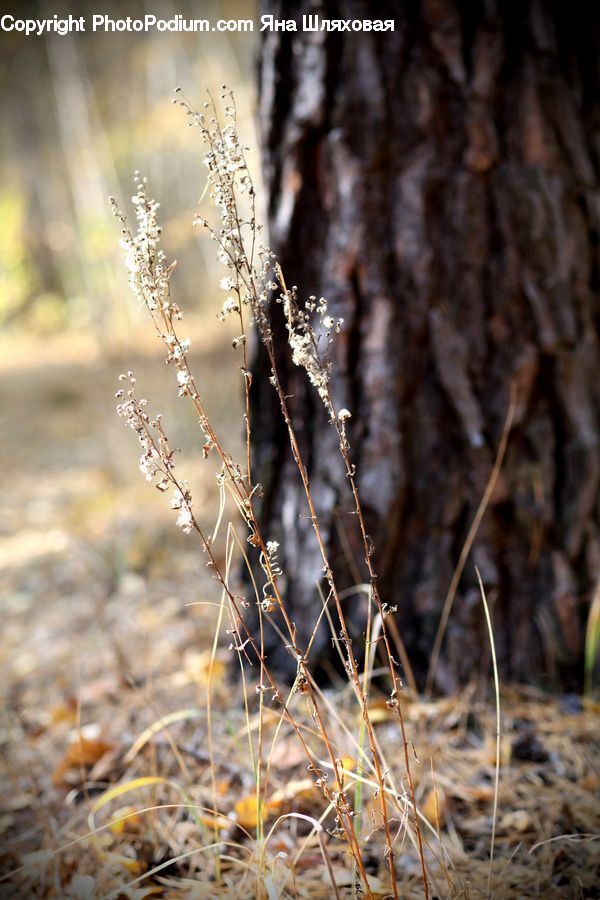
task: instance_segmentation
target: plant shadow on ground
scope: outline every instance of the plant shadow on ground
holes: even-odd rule
[[[114,413],[115,378],[123,366],[117,354],[107,362],[87,343],[67,338],[51,359],[44,347],[29,345],[0,371],[0,398],[6,419],[2,434],[4,487],[0,499],[0,560],[3,573],[1,861],[3,897],[167,896],[172,897],[255,896],[253,860],[257,812],[247,735],[257,674],[247,673],[250,710],[246,717],[242,684],[225,676],[232,655],[220,648],[211,669],[211,650],[220,594],[195,547],[173,525],[173,515],[135,474],[135,449]],[[503,727],[496,849],[492,883],[495,897],[594,897],[600,868],[597,710],[572,698],[554,700],[532,691],[503,691]],[[425,820],[428,870],[435,896],[486,896],[491,831],[495,753],[494,708],[481,685],[459,695],[427,702],[408,696],[402,701],[420,762],[415,768],[416,796]],[[331,896],[318,841],[308,821],[295,817],[280,821],[270,838],[266,863],[275,896]],[[268,825],[291,812],[319,819],[324,807],[291,731],[274,707],[265,717],[265,739],[276,742],[270,756],[270,799],[264,814]],[[218,424],[230,445],[241,444],[237,368],[219,365],[228,343],[208,332],[196,344]],[[374,896],[387,894],[377,802],[365,793],[360,827],[372,834],[366,859]],[[134,362],[137,376],[156,408],[171,409],[172,375],[155,356],[141,353]],[[378,739],[400,790],[403,770],[396,726],[382,696],[372,693],[371,706]],[[398,821],[398,881],[404,897],[422,896],[418,856]],[[189,412],[183,403],[169,424],[176,445],[182,447],[181,467],[192,481],[196,467]],[[334,706],[332,733],[343,745],[344,727],[357,716],[347,687],[325,691],[324,703]],[[353,895],[353,875],[339,841],[327,841],[340,895]],[[215,479],[200,475],[194,487],[201,506],[212,512],[219,503]],[[299,696],[294,711],[310,733],[311,715]],[[207,742],[207,693],[210,681],[212,748]],[[351,781],[356,760],[344,760]],[[106,791],[117,784],[126,788],[107,798]],[[219,646],[228,646],[224,623]],[[102,829],[82,841],[92,827]]]

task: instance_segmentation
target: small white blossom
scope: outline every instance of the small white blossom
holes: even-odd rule
[[[158,470],[158,468],[151,454],[147,450],[140,458],[139,468],[141,473],[142,473],[147,481],[152,481]]]
[[[177,510],[182,508],[183,501],[183,497],[180,491],[177,488],[174,492],[172,497],[169,502],[171,509]]]
[[[192,530],[193,526],[193,521],[191,512],[187,506],[183,506],[180,510],[178,518],[176,524],[181,527],[184,533],[188,533]]]
[[[228,297],[224,303],[222,309],[222,315],[225,316],[238,311],[239,307],[236,301],[233,297]]]
[[[177,360],[184,359],[188,352],[191,345],[191,340],[188,338],[178,342],[174,345],[171,351],[170,358]]]

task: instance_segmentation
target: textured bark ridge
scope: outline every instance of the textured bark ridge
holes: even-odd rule
[[[261,116],[271,239],[288,279],[306,294],[326,295],[332,315],[347,323],[334,348],[334,401],[353,411],[349,436],[376,556],[382,599],[398,607],[397,623],[417,671],[425,673],[451,576],[492,469],[514,382],[517,399],[504,467],[460,582],[436,683],[447,690],[487,666],[482,610],[474,568],[477,564],[491,602],[502,678],[573,684],[580,675],[585,622],[593,587],[600,574],[599,492],[600,374],[598,343],[599,235],[600,231],[598,69],[599,9],[596,4],[550,2],[480,3],[433,0],[373,4],[346,0],[338,3],[270,3],[264,11],[300,22],[303,12],[334,18],[395,18],[395,33],[264,32],[261,71]],[[321,605],[316,585],[322,577],[320,558],[272,389],[258,376],[253,385],[255,476],[264,486],[262,517],[269,538],[280,540],[288,577],[284,594],[305,643]],[[273,312],[281,366],[323,526],[342,588],[365,581],[364,562],[347,482],[323,408],[287,356],[279,306]],[[346,600],[359,649],[366,607],[363,593]],[[278,638],[266,636],[271,664],[290,671],[294,665]],[[310,652],[316,664],[333,656],[331,632],[325,627]],[[254,371],[270,374],[259,350]]]

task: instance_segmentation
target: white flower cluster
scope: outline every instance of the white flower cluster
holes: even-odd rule
[[[237,130],[236,113],[232,92],[223,86],[221,100],[225,100],[224,125],[219,122],[213,100],[204,104],[205,113],[196,111],[185,98],[178,99],[194,125],[199,126],[207,151],[203,160],[208,169],[208,190],[210,198],[220,211],[220,223],[218,228],[213,228],[210,222],[200,215],[195,217],[194,224],[205,228],[217,246],[217,258],[233,273],[221,280],[221,287],[228,295],[222,306],[220,318],[236,315],[242,320],[243,307],[249,307],[250,320],[255,322],[263,340],[269,340],[271,335],[267,314],[273,272],[276,262],[275,255],[267,248],[260,246],[257,241],[261,228],[256,222],[255,193],[245,156],[249,148],[242,145]],[[242,334],[233,341],[233,347],[246,345],[246,335]]]
[[[195,524],[192,512],[192,498],[186,481],[176,479],[173,474],[174,464],[173,459],[175,451],[171,450],[159,414],[153,421],[145,410],[148,401],[137,397],[135,390],[135,378],[132,371],[120,376],[120,380],[130,383],[127,391],[120,389],[116,394],[116,398],[121,401],[117,407],[117,412],[128,426],[135,431],[142,449],[139,466],[141,472],[147,481],[154,482],[157,489],[164,493],[171,486],[175,489],[170,502],[171,508],[179,511],[177,524],[188,534]]]
[[[152,311],[171,306],[169,295],[169,268],[163,251],[159,249],[161,230],[157,220],[158,202],[148,197],[146,187],[147,180],[136,171],[135,178],[137,190],[131,201],[135,208],[137,231],[134,235],[127,226],[126,219],[120,210],[114,198],[110,198],[113,213],[122,225],[120,245],[123,251],[126,265],[129,273],[129,284],[132,291]]]
[[[171,509],[179,511],[179,515],[176,523],[185,533],[189,533],[194,526],[194,522],[191,510],[192,500],[190,492],[185,481],[180,481],[170,500],[170,505]]]
[[[333,416],[333,412],[329,387],[330,381],[331,364],[327,356],[327,348],[332,342],[334,334],[339,334],[343,323],[343,318],[334,319],[329,313],[326,299],[322,297],[318,300],[312,295],[301,308],[298,303],[296,286],[283,292],[280,301],[283,305],[293,362],[305,370],[310,381],[316,389],[328,412]],[[316,331],[312,320],[316,311],[321,327]],[[323,342],[326,346],[321,350]]]
[[[272,349],[272,333],[269,321],[269,305],[272,297],[283,305],[293,362],[304,369],[333,420],[335,416],[330,393],[330,365],[328,349],[335,335],[340,332],[344,320],[330,315],[326,298],[310,297],[301,308],[298,302],[296,288],[287,289],[275,254],[269,248],[256,245],[259,228],[256,223],[254,191],[245,156],[247,148],[242,145],[237,132],[235,107],[232,92],[223,86],[221,100],[225,101],[224,124],[220,123],[213,100],[204,104],[205,113],[196,111],[185,98],[176,99],[183,107],[194,125],[198,126],[207,149],[204,160],[208,170],[208,189],[210,198],[220,211],[220,226],[213,228],[208,220],[198,215],[194,221],[206,229],[218,247],[218,258],[231,272],[221,280],[220,286],[227,294],[220,313],[222,320],[230,315],[238,315],[243,325],[242,308],[248,305],[263,342]],[[245,194],[249,197],[250,213],[243,214],[240,196]],[[242,334],[232,342],[234,347],[246,344],[246,336]],[[343,425],[344,417],[338,420]]]
[[[235,269],[247,261],[244,244],[244,230],[249,234],[257,227],[254,220],[254,189],[244,156],[248,149],[240,141],[236,124],[236,113],[232,92],[223,85],[221,99],[229,104],[224,107],[224,125],[218,119],[213,101],[204,103],[204,112],[195,111],[185,98],[177,100],[185,109],[193,124],[200,128],[207,151],[203,160],[208,170],[208,187],[209,197],[220,210],[221,226],[218,233],[212,231],[210,224],[200,216],[195,219],[195,224],[207,227],[219,245],[219,259],[230,268]],[[236,197],[244,194],[251,198],[252,213],[250,219],[243,220]]]
[[[136,211],[137,231],[135,235],[128,229],[126,221],[114,199],[110,199],[114,214],[122,223],[122,237],[120,241],[129,273],[129,283],[133,292],[146,306],[167,349],[167,363],[175,363],[179,395],[195,394],[192,377],[186,360],[191,344],[190,338],[179,339],[173,321],[182,319],[182,314],[170,296],[170,276],[175,264],[169,266],[163,251],[158,248],[161,231],[157,218],[159,203],[148,197],[146,179],[136,172],[137,193],[131,199]]]
[[[240,310],[239,299],[241,286],[239,280],[235,280],[230,276],[223,278],[220,282],[220,288],[230,294],[226,299],[223,304],[220,317],[223,321],[229,315],[236,313],[239,314]],[[232,296],[230,292],[235,292],[237,296]]]
[[[167,362],[182,360],[185,358],[191,346],[191,340],[189,337],[179,341],[176,336],[172,334],[161,334],[162,337],[169,350]]]

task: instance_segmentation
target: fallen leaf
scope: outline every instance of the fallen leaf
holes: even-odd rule
[[[344,770],[350,772],[356,770],[356,760],[352,757],[348,755],[345,755],[338,760]]]
[[[136,809],[131,806],[124,806],[117,810],[112,814],[109,826],[110,831],[114,834],[121,834],[125,832],[130,833],[138,831],[142,820]]]
[[[237,801],[234,808],[237,823],[242,827],[246,829],[251,829],[256,827],[259,813],[258,808],[258,801],[255,793],[246,796]],[[263,816],[265,811],[263,810]]]
[[[580,786],[586,790],[595,790],[598,785],[598,776],[595,772],[591,772],[584,776],[580,782]]]
[[[95,827],[93,823],[93,818],[98,811],[113,800],[139,788],[156,785],[173,785],[169,780],[159,776],[144,776],[115,786],[107,790],[94,801],[90,815],[89,823],[91,831]]]
[[[192,655],[186,662],[186,667],[193,679],[200,685],[206,685],[210,682],[214,685],[222,684],[225,678],[227,667],[227,658],[223,653],[213,657],[212,651],[206,650],[200,653]]]
[[[307,778],[290,781],[283,787],[275,791],[269,801],[268,806],[274,811],[280,811],[283,806],[299,799],[314,800],[317,795],[313,779]]]
[[[230,822],[225,815],[213,815],[201,813],[195,813],[194,818],[213,831],[218,830],[223,831],[228,829]]]
[[[432,788],[420,808],[421,813],[426,817],[433,827],[437,829],[441,827],[444,822],[447,809],[447,799],[445,793],[439,788]]]
[[[52,726],[65,722],[71,724],[75,724],[77,717],[77,700],[73,697],[69,697],[65,701],[52,706],[50,710],[50,718]]]
[[[504,814],[499,823],[498,827],[505,831],[516,831],[520,833],[527,831],[531,826],[531,819],[526,810],[515,810]]]
[[[96,782],[107,781],[115,781],[117,777],[116,773],[119,771],[119,764],[121,757],[121,749],[115,749],[106,753],[94,764],[89,773],[89,779]]]
[[[252,829],[256,827],[258,819],[258,806],[256,794],[254,793],[241,798],[235,805],[234,809],[237,823],[246,829]],[[285,788],[275,793],[267,802],[262,804],[262,813],[263,821],[281,812],[285,802],[290,799]]]
[[[216,786],[217,793],[221,796],[225,796],[228,792],[230,788],[231,784],[230,779],[221,779],[217,781]]]
[[[75,774],[79,777],[81,769],[92,766],[107,753],[114,749],[112,745],[100,739],[88,739],[81,735],[77,735],[69,745],[63,758],[55,768],[52,777],[52,782],[55,787],[71,783],[66,777],[71,770],[75,770]]]
[[[391,720],[396,713],[388,707],[385,701],[381,700],[382,701],[376,701],[368,706],[368,711],[370,720],[372,724],[377,724]]]
[[[124,868],[131,874],[139,874],[143,872],[145,868],[144,863],[132,857],[114,852],[102,852],[98,855],[111,865],[118,866]]]
[[[305,753],[295,735],[279,740],[273,750],[270,757],[271,768],[282,769],[288,772],[292,769],[305,763],[306,757]]]

